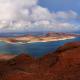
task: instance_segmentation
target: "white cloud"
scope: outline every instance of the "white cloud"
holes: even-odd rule
[[[73,10],[67,11],[66,11],[50,12],[47,8],[41,7],[42,6],[38,5],[38,1],[36,0],[0,0],[0,32],[11,32],[26,31],[32,31],[32,30],[36,31],[40,30],[47,31],[49,30],[54,31],[76,31],[80,28],[78,24],[78,27],[76,27],[76,25],[68,22],[70,21],[68,20],[75,20],[78,16],[78,14],[74,11]]]
[[[44,8],[40,6],[35,6],[37,7],[32,8],[32,12],[31,17],[34,21],[45,20],[49,20],[53,17],[52,16],[48,9],[46,8]]]
[[[57,22],[43,21],[39,21],[35,22],[35,23],[30,26],[32,27],[29,27],[29,30],[42,31],[56,31],[61,32],[61,31],[65,32],[69,32],[78,31],[80,27],[80,26],[66,22]],[[79,27],[76,27],[77,26]]]
[[[37,0],[0,0],[0,20],[14,20],[18,18],[23,18],[20,16],[24,13],[27,13],[27,7],[29,9],[31,7],[36,5],[37,4]]]
[[[56,13],[56,17],[66,19],[71,19],[72,17],[72,19],[77,17],[77,13],[71,10],[66,12],[61,11]]]

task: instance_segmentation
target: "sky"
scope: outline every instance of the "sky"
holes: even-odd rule
[[[44,7],[47,7],[51,12],[56,11],[60,11],[61,10],[62,11],[73,10],[80,14],[80,0],[39,0],[39,4]],[[45,4],[44,5],[44,3],[45,3]]]
[[[80,31],[80,0],[0,0],[0,33],[5,32],[16,32],[14,33],[18,32],[39,31],[48,31],[65,32],[75,32]]]

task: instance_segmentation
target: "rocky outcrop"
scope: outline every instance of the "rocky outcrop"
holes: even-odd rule
[[[6,61],[0,61],[0,80],[80,80],[80,42],[74,42],[66,44],[59,48],[56,52],[50,53],[46,55],[41,58],[37,59],[33,58],[32,57],[25,54],[20,54],[22,55],[16,56],[16,57]]]

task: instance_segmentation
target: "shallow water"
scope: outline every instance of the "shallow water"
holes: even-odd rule
[[[25,53],[35,57],[40,57],[47,54],[47,53],[55,51],[57,48],[68,42],[76,41],[80,41],[80,38],[77,38],[73,39],[65,40],[53,42],[40,42],[32,43],[18,44],[20,43],[15,44],[11,44],[3,42],[0,42],[0,53],[7,54],[18,54]]]

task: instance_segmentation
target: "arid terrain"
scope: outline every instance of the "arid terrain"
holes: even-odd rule
[[[37,59],[38,58],[34,58],[25,54],[24,53],[18,56],[12,57],[12,60],[11,57],[8,61],[8,59],[6,60],[1,58],[0,61],[0,80],[80,80],[80,42],[72,42],[70,43],[64,44],[64,45],[58,48],[55,52],[49,53],[46,55],[42,57]]]
[[[46,34],[47,35],[39,36],[27,35],[16,37],[10,37],[4,38],[6,37],[0,37],[0,41],[3,41],[9,43],[16,43],[16,42],[20,43],[24,43],[28,42],[26,43],[39,42],[44,42],[57,41],[61,40],[72,39],[76,37],[80,36],[80,35],[71,34],[63,33],[56,33],[50,32]]]

